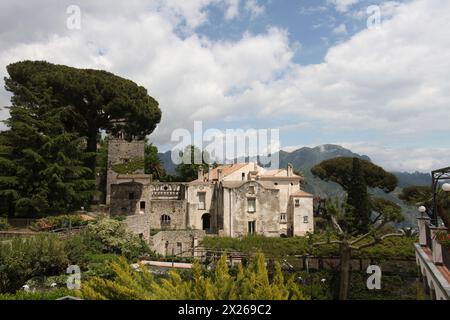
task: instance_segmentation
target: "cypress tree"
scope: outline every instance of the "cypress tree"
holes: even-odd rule
[[[367,191],[367,187],[359,159],[355,157],[352,161],[352,168],[349,187],[348,189],[347,206],[347,217],[346,221],[350,232],[356,232],[360,234],[368,232],[370,222],[371,210],[369,196]]]

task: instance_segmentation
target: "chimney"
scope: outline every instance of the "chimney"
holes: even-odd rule
[[[212,167],[210,166],[208,166],[208,172],[207,181],[210,182],[211,181]]]
[[[292,164],[288,163],[287,168],[287,176],[289,177],[293,176],[293,168]]]
[[[218,170],[217,168],[218,182],[221,182],[223,178],[223,173],[222,169],[219,168]]]
[[[198,180],[202,181],[204,180],[203,175],[203,170],[201,167],[198,171]]]

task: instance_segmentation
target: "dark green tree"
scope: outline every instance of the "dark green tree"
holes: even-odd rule
[[[387,192],[393,191],[398,183],[395,176],[369,161],[346,157],[342,157],[324,161],[312,168],[312,173],[324,180],[333,181],[341,185],[348,195],[345,210],[335,203],[328,201],[325,216],[329,218],[334,230],[337,240],[332,240],[330,236],[327,241],[314,243],[313,247],[328,244],[338,244],[340,255],[339,299],[346,300],[348,296],[350,277],[350,265],[352,253],[375,245],[390,237],[403,236],[404,232],[394,233],[386,233],[384,228],[387,224],[400,222],[404,219],[400,207],[391,201],[380,198],[371,198],[367,192],[367,186],[374,188],[379,188]]]
[[[320,246],[324,245],[335,244],[339,246],[340,263],[339,268],[340,273],[339,278],[339,300],[347,300],[349,291],[351,262],[352,254],[356,251],[374,246],[382,242],[386,239],[392,237],[401,237],[406,234],[402,231],[395,233],[386,232],[386,225],[393,222],[399,222],[403,220],[401,208],[391,201],[380,198],[373,198],[373,208],[376,215],[375,219],[371,221],[367,232],[359,235],[355,237],[345,229],[340,221],[346,222],[346,212],[344,212],[337,202],[327,201],[326,216],[330,219],[335,235],[335,239],[332,239],[330,232],[326,241],[320,242],[312,243],[313,246]]]
[[[0,210],[11,215],[37,215],[49,213],[63,213],[88,205],[95,192],[95,178],[101,182],[103,172],[95,170],[98,162],[104,168],[106,148],[96,156],[97,146],[100,141],[100,130],[106,130],[114,134],[119,130],[125,132],[127,140],[133,137],[143,138],[154,130],[161,117],[161,113],[157,102],[147,94],[146,89],[137,85],[133,82],[104,71],[74,68],[41,61],[24,61],[11,64],[7,66],[9,77],[5,77],[5,89],[12,93],[10,112],[10,117],[6,122],[8,129],[0,134]]]
[[[160,181],[164,181],[167,175],[163,165],[158,155],[158,148],[152,144],[146,144],[145,149],[144,159],[145,165],[145,174],[152,174],[153,178]]]
[[[353,157],[338,157],[321,162],[312,168],[311,171],[314,175],[326,181],[332,181],[338,183],[346,191],[348,191],[351,185],[353,169]],[[373,188],[379,188],[387,193],[392,192],[396,187],[398,183],[396,176],[391,173],[385,171],[383,168],[378,166],[367,160],[359,159],[359,162],[364,180],[368,187]]]
[[[349,227],[351,232],[364,233],[368,232],[371,214],[371,209],[367,187],[361,167],[359,158],[352,158],[352,170],[350,178],[350,181],[347,192],[347,224]]]
[[[5,122],[10,129],[1,133],[2,139],[0,148],[4,151],[0,156],[0,199],[4,210],[10,215],[33,216],[51,213],[64,213],[88,205],[95,191],[95,182],[91,170],[84,165],[88,158],[95,158],[94,154],[85,152],[84,140],[74,133],[66,132],[60,117],[65,113],[64,107],[58,108],[43,114],[36,114],[25,107],[13,105],[10,109],[10,118]]]
[[[155,129],[161,118],[161,113],[156,100],[149,96],[146,89],[129,80],[117,76],[109,72],[89,69],[79,69],[62,65],[57,65],[42,61],[23,61],[7,65],[9,77],[5,78],[5,88],[13,94],[12,101],[12,106],[21,106],[36,114],[42,114],[65,106],[64,114],[61,118],[67,132],[75,132],[82,137],[86,137],[86,152],[96,152],[98,136],[101,129],[110,131],[114,134],[118,130],[124,130],[128,139],[135,137],[143,138]],[[92,158],[88,165],[95,173],[95,160]],[[114,125],[112,120],[123,120],[123,126]]]
[[[180,156],[183,159],[183,163],[179,164],[176,168],[177,178],[179,181],[188,182],[198,179],[198,171],[201,169],[206,173],[208,169],[208,163],[210,163],[209,154],[205,151],[202,152],[200,149],[193,145],[188,145],[190,146],[186,146],[184,150]],[[202,163],[195,163],[200,162]]]
[[[386,171],[382,168],[366,160],[348,157],[340,157],[321,162],[310,170],[314,175],[326,181],[332,181],[338,183],[347,193],[347,204],[345,212],[345,219],[340,221],[343,228],[349,232],[362,234],[368,232],[370,226],[373,207],[371,205],[370,195],[368,194],[367,187],[378,188],[387,193],[393,191],[397,184],[397,178],[392,174]]]
[[[415,206],[425,206],[430,214],[433,207],[433,194],[430,186],[411,186],[403,189],[399,196],[399,198],[407,203],[407,204]],[[446,227],[450,229],[450,195],[446,192],[439,188],[437,194],[437,212]]]

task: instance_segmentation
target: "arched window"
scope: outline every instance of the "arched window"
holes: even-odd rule
[[[168,215],[165,214],[161,216],[161,227],[162,229],[170,227],[171,221],[171,219],[169,215]]]

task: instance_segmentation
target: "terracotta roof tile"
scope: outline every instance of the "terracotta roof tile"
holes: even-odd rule
[[[289,196],[298,197],[311,197],[312,199],[313,195],[304,191],[298,191],[293,193]]]
[[[247,163],[243,163],[239,164],[221,165],[211,170],[211,179],[213,180],[217,180],[218,178],[218,169],[222,169],[222,177],[225,177],[249,164]],[[208,179],[208,173],[204,173],[204,179]]]

